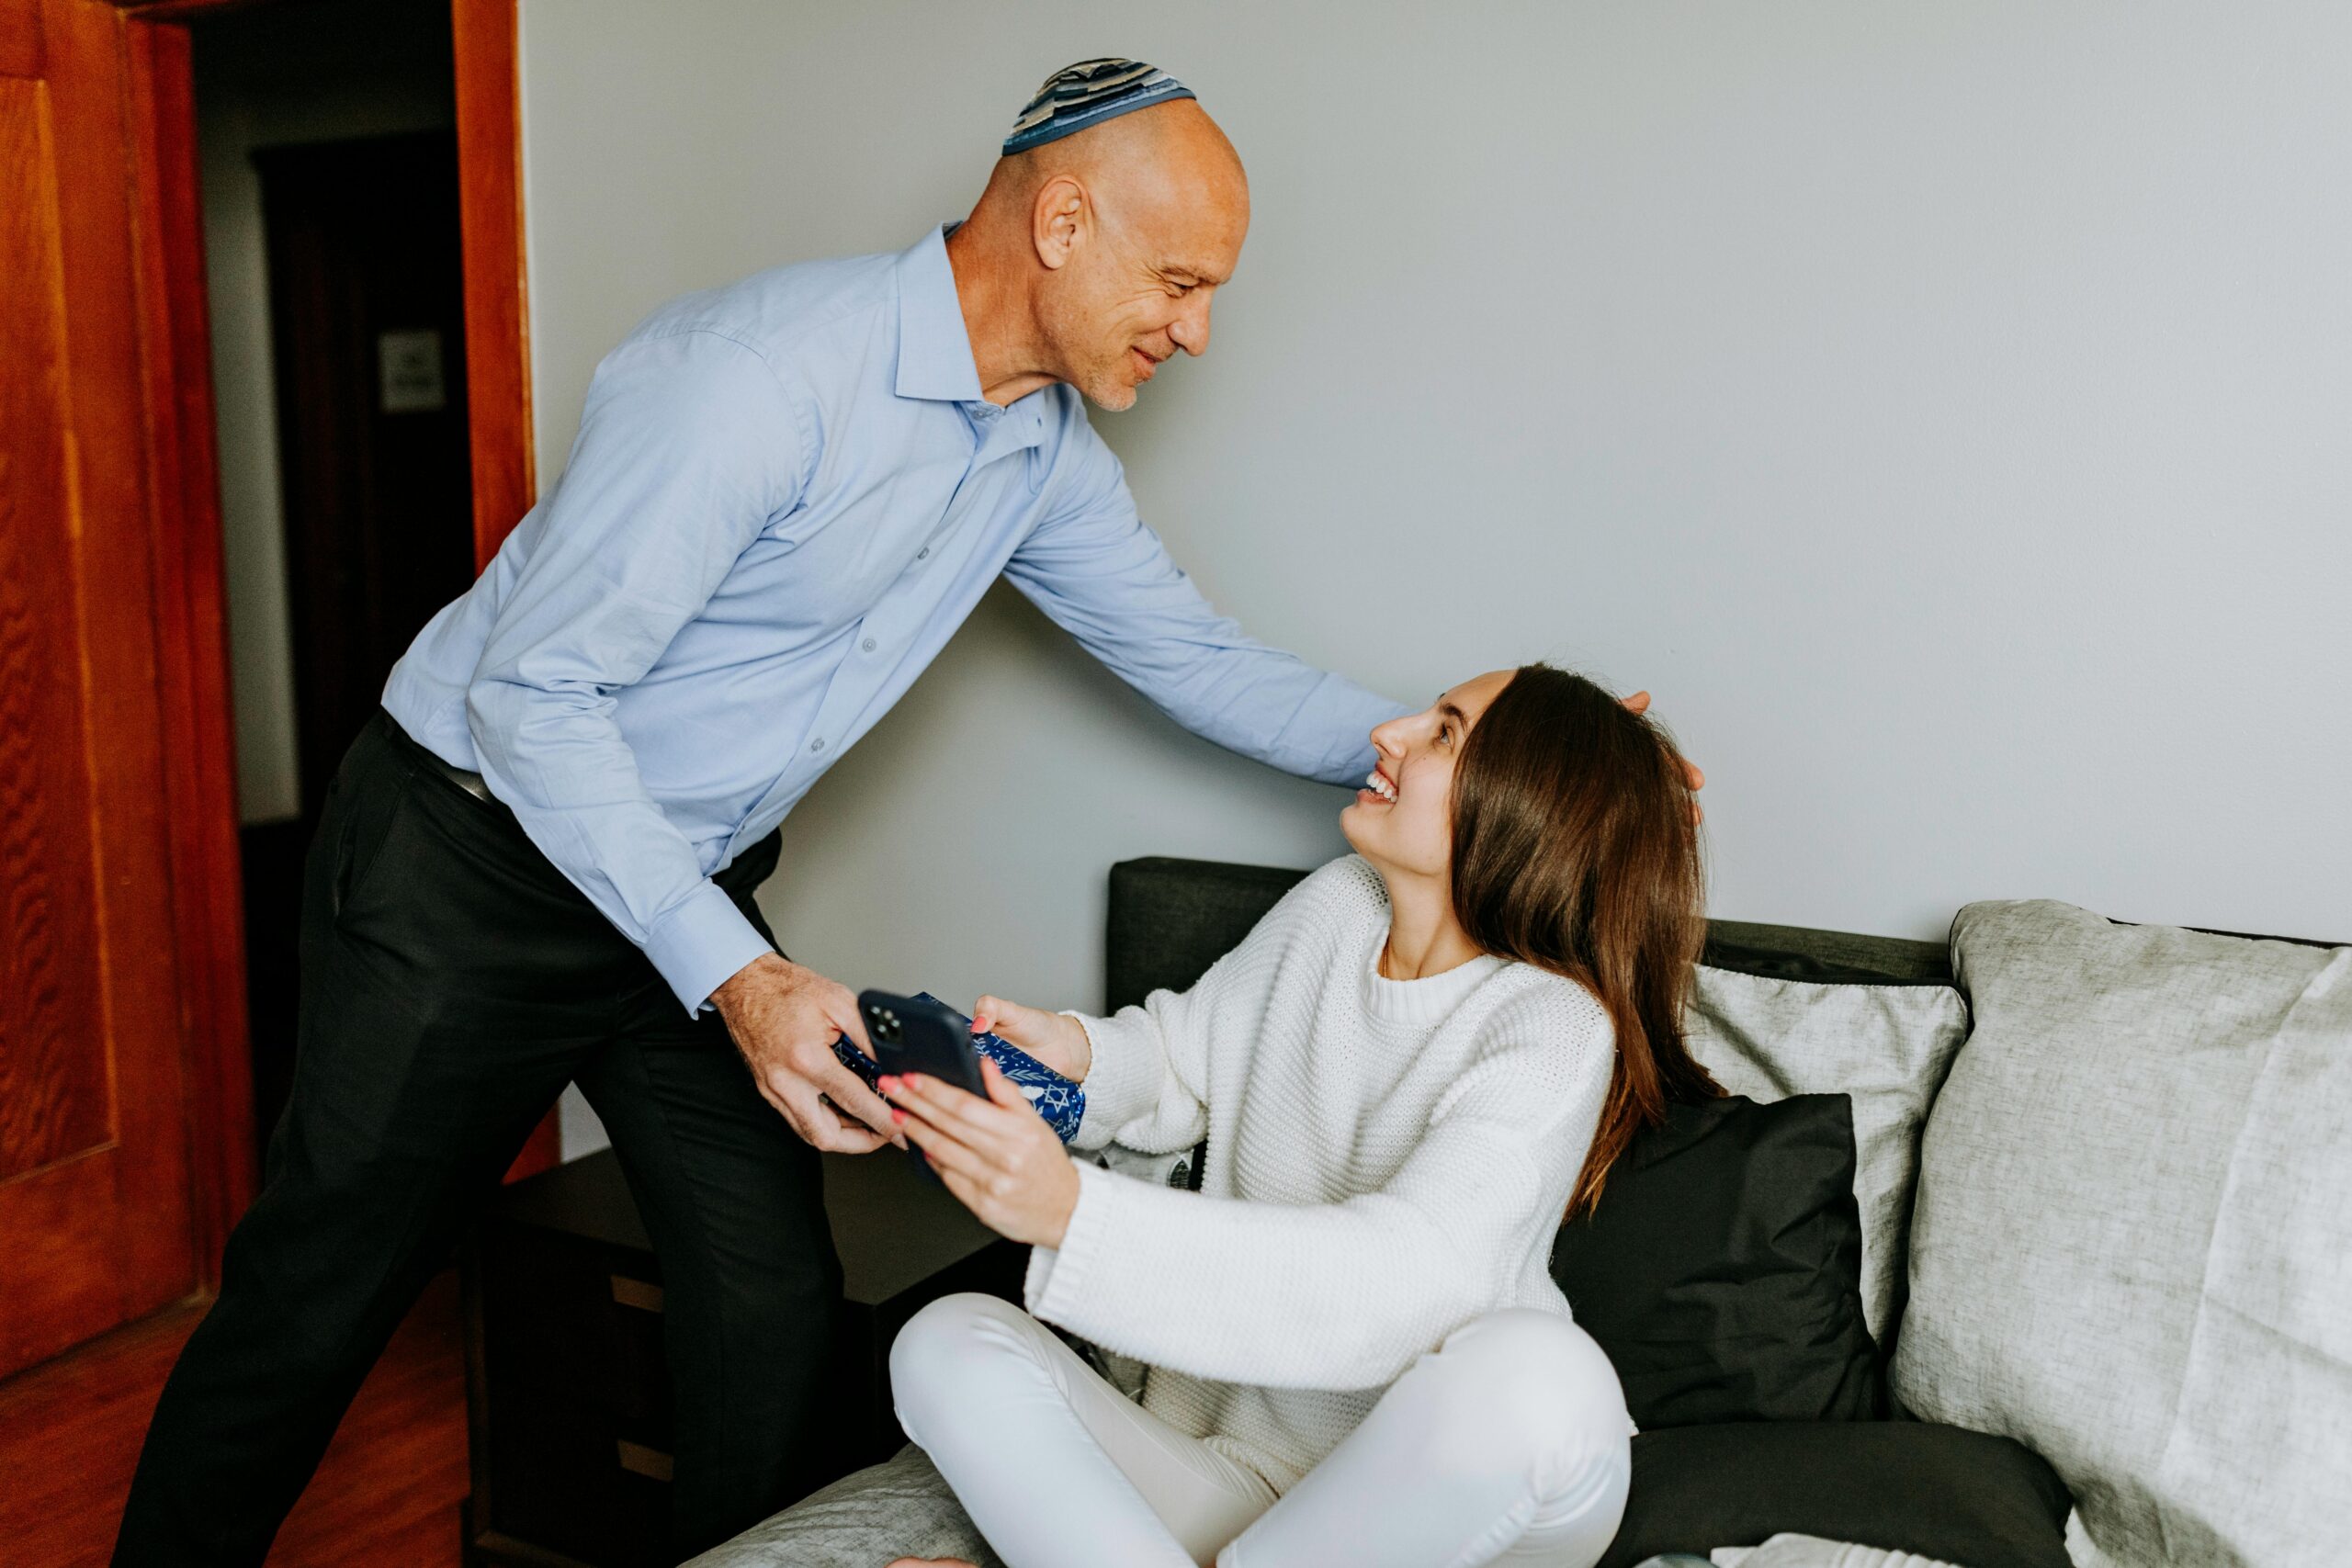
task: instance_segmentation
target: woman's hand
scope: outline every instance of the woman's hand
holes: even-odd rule
[[[884,1097],[893,1103],[893,1122],[925,1156],[950,1192],[992,1230],[1018,1243],[1059,1247],[1080,1190],[1078,1170],[1052,1129],[990,1059],[980,1059],[989,1095],[987,1100],[921,1074],[885,1076],[879,1082]]]
[[[1091,1067],[1091,1043],[1083,1026],[1075,1019],[1064,1014],[1045,1011],[992,996],[983,996],[975,1004],[973,1021],[974,1032],[991,1032],[1073,1082],[1082,1082]]]

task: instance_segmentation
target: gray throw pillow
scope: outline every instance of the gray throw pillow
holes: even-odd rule
[[[1957,990],[1943,984],[1822,982],[1767,977],[1702,964],[1686,1020],[1690,1050],[1729,1092],[1764,1102],[1810,1093],[1842,1093],[1851,1097],[1857,1156],[1856,1190],[1862,1219],[1861,1283],[1865,1322],[1883,1348],[1900,1312],[1902,1272],[1920,1129],[1946,1071],[1968,1032],[1968,1008]]]
[[[2352,1490],[2352,951],[2114,924],[2086,910],[2047,901],[1971,905],[1956,919],[1952,944],[1976,1022],[1928,1121],[1912,1233],[1910,1302],[1893,1370],[1898,1399],[1923,1417],[2018,1438],[2049,1459],[2078,1500],[2070,1540],[2078,1564],[2277,1565],[2342,1562]]]

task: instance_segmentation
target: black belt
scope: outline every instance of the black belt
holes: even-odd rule
[[[379,710],[379,721],[396,741],[413,757],[460,788],[485,803],[498,804],[481,774],[457,767],[410,736],[390,713]]]
[[[471,795],[487,803],[495,803],[495,799],[481,774],[456,767],[424,748],[419,747],[435,771]]]

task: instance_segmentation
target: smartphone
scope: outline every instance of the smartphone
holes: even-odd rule
[[[861,1017],[876,1054],[876,1076],[917,1072],[986,1098],[986,1085],[967,1019],[929,997],[907,997],[868,989],[859,995]],[[924,1174],[937,1179],[927,1157],[910,1143],[909,1153]]]
[[[970,1033],[970,1021],[959,1013],[951,1013],[959,1031],[967,1035],[979,1056],[993,1060],[1003,1076],[1020,1091],[1066,1145],[1073,1140],[1084,1118],[1085,1089],[993,1032]],[[878,1078],[883,1069],[843,1034],[834,1041],[835,1057],[868,1088],[879,1094]],[[945,1006],[928,992],[918,992],[908,1000],[927,1006]]]

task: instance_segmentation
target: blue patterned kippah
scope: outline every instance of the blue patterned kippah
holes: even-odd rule
[[[1001,150],[1007,156],[1066,137],[1100,122],[1160,103],[1196,97],[1193,92],[1166,73],[1148,64],[1124,59],[1107,58],[1083,61],[1054,73],[1023,108]]]

